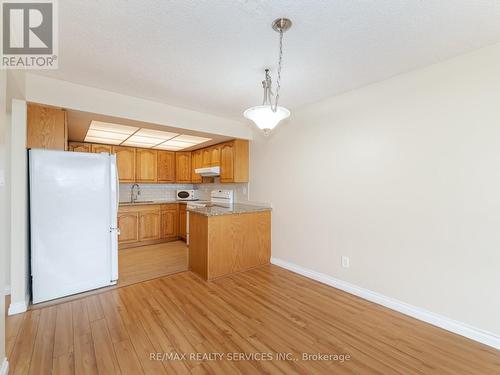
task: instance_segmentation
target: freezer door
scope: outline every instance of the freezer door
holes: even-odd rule
[[[46,150],[30,150],[30,212],[32,283],[33,304],[109,285],[111,282],[111,206],[110,187],[111,181],[110,156],[103,154],[93,154]]]

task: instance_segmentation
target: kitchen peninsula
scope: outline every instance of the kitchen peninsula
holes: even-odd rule
[[[189,269],[206,280],[211,280],[270,263],[271,243],[271,208],[267,207],[241,204],[234,204],[227,207],[214,205],[204,207],[188,208],[190,216],[189,224],[190,228]]]

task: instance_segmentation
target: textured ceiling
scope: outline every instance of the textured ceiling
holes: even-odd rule
[[[115,0],[65,0],[59,2],[60,16],[60,58],[58,71],[41,73],[52,77],[184,107],[240,119],[243,109],[261,102],[261,82],[265,66],[272,68],[274,80],[277,58],[278,36],[269,26],[276,17],[285,16],[291,18],[294,24],[291,30],[285,34],[285,49],[281,98],[281,104],[291,109],[419,67],[427,65],[477,48],[500,41],[500,0],[322,0],[220,0],[176,1],[154,0],[145,1]]]

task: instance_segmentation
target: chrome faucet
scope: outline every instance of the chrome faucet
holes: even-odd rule
[[[138,197],[141,193],[141,192],[139,184],[135,183],[134,183],[131,188],[131,197],[130,199],[132,203],[135,203],[137,201]],[[134,197],[134,188],[137,187],[137,193]]]

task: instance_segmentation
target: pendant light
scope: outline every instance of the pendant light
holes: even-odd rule
[[[279,18],[274,21],[272,25],[273,29],[280,34],[279,49],[279,56],[277,76],[277,85],[276,94],[275,96],[272,90],[272,84],[271,77],[269,73],[269,69],[265,69],[265,78],[262,82],[264,93],[262,105],[252,107],[248,109],[243,113],[244,117],[251,120],[263,131],[265,135],[268,135],[271,130],[277,126],[280,121],[289,117],[290,115],[290,111],[284,107],[278,106],[280,86],[281,82],[281,72],[283,49],[283,33],[285,32],[291,27],[292,23],[289,19],[283,18]]]

